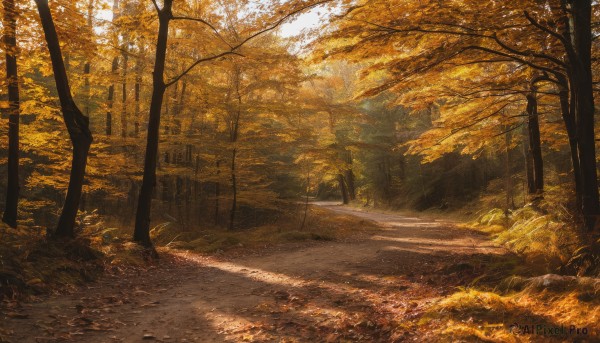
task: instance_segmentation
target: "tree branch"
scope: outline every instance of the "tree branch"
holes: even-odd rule
[[[524,11],[524,15],[527,20],[533,25],[542,31],[556,38],[566,47],[567,43],[566,38],[561,35],[542,25],[532,17],[529,15],[528,11]]]
[[[178,81],[184,76],[188,74],[194,67],[201,63],[213,60],[230,55],[237,55],[243,57],[245,57],[243,55],[234,51],[227,51],[211,56],[203,58],[197,60],[193,63],[185,70],[177,76],[170,81],[166,82],[164,86],[168,87],[174,84]]]
[[[152,0],[152,2],[157,12],[160,13],[161,11],[161,9],[160,9],[156,0]]]
[[[248,42],[256,37],[273,30],[281,25],[283,22],[291,17],[304,11],[332,1],[334,0],[322,0],[300,8],[288,13],[271,25],[251,35],[234,45],[230,46],[230,50],[208,57],[199,59],[194,62],[180,74],[165,84],[167,87],[175,83],[188,73],[200,63],[212,60],[229,55],[233,55],[244,56],[236,52],[236,51]]]
[[[174,20],[185,20],[198,22],[203,24],[209,27],[215,33],[217,37],[231,49],[232,45],[225,40],[224,38],[214,26],[210,23],[200,18],[189,17],[183,16],[172,16],[171,19]]]
[[[566,67],[565,63],[554,57],[545,54],[537,53],[530,51],[521,51],[509,46],[505,43],[500,40],[495,33],[492,37],[495,42],[501,47],[509,52],[513,54],[522,56],[527,57],[532,56],[538,58],[545,59],[554,63],[563,68],[567,68]]]
[[[463,51],[472,50],[478,50],[505,57],[510,58],[514,60],[527,65],[535,69],[548,72],[548,73],[555,74],[559,72],[551,68],[542,66],[534,63],[522,58],[503,52],[489,48],[479,46],[475,46],[467,46],[462,49]]]

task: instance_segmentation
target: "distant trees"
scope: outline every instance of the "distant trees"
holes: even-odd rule
[[[516,3],[471,1],[456,3],[427,1],[418,3],[397,1],[391,8],[388,1],[373,1],[363,6],[352,7],[338,23],[338,30],[332,32],[324,49],[328,55],[339,55],[371,61],[372,67],[364,70],[372,75],[384,76],[384,80],[374,83],[362,94],[370,96],[386,91],[394,91],[401,95],[407,83],[452,71],[460,75],[476,65],[491,69],[495,65],[529,70],[520,81],[525,84],[535,74],[544,74],[546,81],[554,85],[554,97],[559,101],[565,130],[572,146],[576,145],[578,149],[571,149],[573,171],[577,184],[574,188],[581,205],[580,212],[587,228],[592,229],[599,211],[594,134],[594,116],[591,59],[592,46],[591,41],[592,1],[553,1],[545,2],[527,1]],[[457,119],[454,126],[445,127],[451,135],[479,125],[468,125],[463,129],[464,119]],[[475,117],[477,123],[490,122],[505,112],[491,110],[488,116]],[[499,93],[503,88],[505,94],[510,94],[511,89],[499,87],[481,87],[489,93]],[[498,102],[494,105],[488,100],[486,106],[503,107]],[[404,13],[413,13],[409,20],[405,20]],[[472,115],[475,111],[463,110],[464,115]],[[424,86],[424,92],[431,92],[432,86]],[[529,88],[521,87],[520,92],[529,92]],[[487,102],[477,100],[481,105]]]
[[[177,3],[176,11],[191,13],[190,17],[173,15],[173,1],[167,1],[153,8],[124,1],[114,1],[112,22],[95,19],[99,3],[93,0],[69,1],[51,9],[46,0],[35,1],[51,60],[45,56],[37,26],[28,6],[22,5],[27,14],[24,21],[26,38],[23,109],[26,132],[22,149],[25,153],[23,178],[28,197],[23,210],[35,214],[34,222],[46,224],[54,220],[51,214],[38,214],[40,205],[49,210],[53,204],[63,205],[55,235],[74,237],[78,210],[87,204],[110,203],[101,210],[124,216],[126,207],[137,206],[134,240],[146,246],[151,246],[149,231],[151,205],[157,180],[156,170],[161,169],[160,191],[165,195],[173,191],[189,211],[191,198],[199,205],[208,197],[207,186],[232,180],[232,189],[222,189],[208,199],[231,204],[229,227],[234,227],[237,209],[246,214],[253,201],[267,207],[278,196],[272,185],[282,174],[265,175],[265,168],[275,171],[275,165],[293,162],[294,156],[268,156],[273,147],[284,143],[291,147],[295,138],[284,133],[288,113],[299,111],[293,94],[301,81],[299,62],[274,35],[243,52],[254,59],[241,80],[242,106],[249,122],[237,121],[232,137],[245,137],[225,144],[210,141],[224,135],[225,113],[221,95],[213,92],[226,89],[222,77],[225,69],[222,58],[229,55],[242,55],[241,50],[291,17],[322,2],[296,2],[283,4],[278,11],[263,11],[252,14],[243,24],[233,13],[247,10],[241,2],[231,5],[227,13],[218,11],[224,4]],[[165,138],[164,164],[160,166],[159,142],[160,114],[164,107],[169,111],[169,130]],[[13,152],[16,125],[7,126],[10,132],[9,185],[18,185]],[[71,169],[61,161],[65,151],[63,133],[56,124],[60,117],[63,121],[72,144]],[[138,135],[148,132],[143,176],[130,166],[141,162]],[[10,42],[11,1],[4,8],[6,40]],[[6,202],[5,221],[16,223],[16,204],[11,211],[10,200]],[[159,31],[157,51],[145,37],[155,30]],[[91,129],[104,131],[89,155],[92,138]],[[192,72],[209,62],[213,71],[203,76]],[[66,199],[61,196],[65,170],[70,173]],[[93,34],[98,26],[110,37],[106,40]],[[145,67],[153,63],[155,69],[151,81],[145,72]],[[234,144],[242,147],[233,156],[226,154]],[[16,199],[18,193],[8,186],[7,195]],[[139,114],[146,110],[149,114],[147,132],[144,117]],[[155,90],[151,94],[145,92],[150,80]],[[117,140],[111,137],[116,132],[129,139]],[[5,49],[9,59],[18,48],[15,42],[15,50]],[[194,178],[179,176],[189,169]],[[61,39],[69,39],[69,45],[60,45]],[[186,144],[177,143],[182,138],[191,140]],[[56,88],[50,86],[49,76],[53,78]],[[173,31],[169,31],[169,23],[176,23]],[[232,20],[218,21],[229,14]],[[174,95],[165,94],[170,85]],[[166,175],[175,169],[179,175]],[[57,102],[63,115],[58,117]],[[81,100],[83,111],[75,104]],[[90,177],[83,183],[87,169]],[[10,213],[15,213],[15,220],[8,218]],[[60,14],[60,22],[52,19]],[[10,121],[20,122],[11,115]],[[233,165],[231,173],[224,171]],[[150,20],[158,15],[158,22]],[[269,134],[278,136],[269,140]]]
[[[371,205],[448,206],[448,197],[467,198],[502,176],[509,200],[516,186],[523,185],[530,193],[522,201],[536,200],[566,175],[574,181],[576,201],[589,227],[595,215],[594,180],[593,113],[592,70],[588,26],[589,6],[585,2],[551,1],[499,2],[409,2],[376,0],[348,10],[315,46],[319,50],[306,60],[291,53],[290,42],[271,34],[285,19],[323,2],[302,1],[279,4],[276,10],[256,9],[246,2],[149,2],[113,1],[113,20],[98,20],[95,14],[101,4],[94,0],[67,1],[49,11],[47,1],[36,1],[51,55],[51,67],[28,6],[21,3],[24,43],[20,45],[19,85],[8,81],[10,105],[21,104],[21,173],[15,177],[15,124],[6,126],[11,143],[6,148],[8,178],[23,180],[23,208],[33,214],[40,207],[64,206],[56,234],[72,237],[77,208],[102,203],[102,210],[120,217],[125,227],[135,217],[134,241],[151,248],[151,220],[175,222],[183,227],[198,223],[237,228],[259,219],[256,208],[273,209],[282,198],[317,195],[341,198],[346,203],[357,199]],[[62,162],[67,149],[65,132],[58,125],[62,118],[73,145],[72,169]],[[5,45],[10,46],[10,0],[4,0]],[[16,223],[16,208],[7,200],[4,221]],[[62,197],[66,171],[71,171],[66,201]],[[91,151],[91,130],[103,132]],[[20,101],[10,100],[15,85],[20,87]],[[343,57],[347,61],[318,60],[323,57]],[[11,189],[6,193],[16,199],[18,193]],[[52,22],[52,16],[61,15],[61,21]],[[13,50],[6,48],[7,62]],[[49,85],[53,77],[58,91]],[[570,167],[563,162],[571,154]],[[78,200],[85,193],[85,206]]]
[[[310,81],[310,86],[315,94],[313,107],[327,119],[327,123],[323,129],[327,130],[328,139],[324,139],[320,142],[332,157],[330,162],[332,171],[335,175],[341,198],[344,205],[356,199],[357,193],[355,182],[355,177],[353,153],[356,149],[358,137],[355,132],[360,120],[358,105],[352,99],[357,79],[356,75],[357,67],[347,63],[339,62],[325,65],[318,78]]]
[[[159,136],[160,119],[163,99],[167,87],[172,86],[198,66],[209,61],[216,60],[229,55],[240,55],[239,50],[251,40],[278,27],[288,18],[323,2],[310,3],[291,3],[278,10],[285,14],[273,20],[271,24],[257,28],[253,28],[254,32],[243,38],[239,37],[236,31],[232,28],[236,39],[229,42],[225,37],[216,27],[203,18],[180,16],[173,13],[173,0],[165,0],[162,8],[154,1],[154,6],[159,18],[155,63],[153,74],[153,89],[149,113],[149,119],[143,177],[136,214],[136,220],[133,240],[148,248],[152,246],[149,233],[150,229],[150,218],[152,194],[156,181],[156,172]],[[197,58],[190,64],[170,80],[165,81],[164,77],[167,47],[169,36],[169,25],[171,21],[182,21],[199,23],[205,28],[212,30],[224,48],[220,48],[217,52]],[[231,169],[232,183],[235,191],[235,160],[236,152],[235,147],[232,151]],[[235,213],[235,202],[234,200],[230,219],[230,227],[232,227]],[[233,126],[231,132],[235,141],[237,127]]]

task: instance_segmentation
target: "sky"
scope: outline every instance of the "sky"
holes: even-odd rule
[[[292,21],[283,24],[279,30],[281,36],[286,37],[291,37],[295,36],[299,34],[304,30],[313,29],[317,27],[327,20],[327,14],[324,14],[322,9],[314,8],[302,14],[297,17]]]
[[[316,28],[324,22],[327,21],[329,14],[321,8],[314,8],[297,16],[281,25],[278,31],[282,37],[290,38],[300,34],[304,31]],[[112,10],[111,6],[107,6],[107,9],[101,10],[95,15],[98,19],[110,21],[112,18]]]

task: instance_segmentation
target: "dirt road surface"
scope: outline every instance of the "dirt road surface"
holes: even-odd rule
[[[229,259],[210,257],[189,253],[164,254],[161,262],[145,271],[106,277],[73,294],[55,296],[38,303],[25,305],[26,318],[5,318],[1,325],[13,331],[10,342],[143,342],[370,342],[429,341],[427,333],[417,331],[417,321],[431,303],[453,291],[457,285],[464,285],[477,276],[479,266],[472,264],[474,256],[497,256],[506,253],[503,249],[493,245],[483,236],[453,227],[451,223],[397,215],[362,211],[329,203],[317,203],[327,209],[377,222],[381,229],[368,238],[357,242],[321,242],[299,246],[286,246],[262,256],[256,255]]]

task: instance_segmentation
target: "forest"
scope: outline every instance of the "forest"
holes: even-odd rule
[[[600,204],[597,166],[600,131],[595,122],[600,94],[600,3],[589,0],[417,0],[1,0],[0,85],[0,342],[549,342],[600,342]]]

